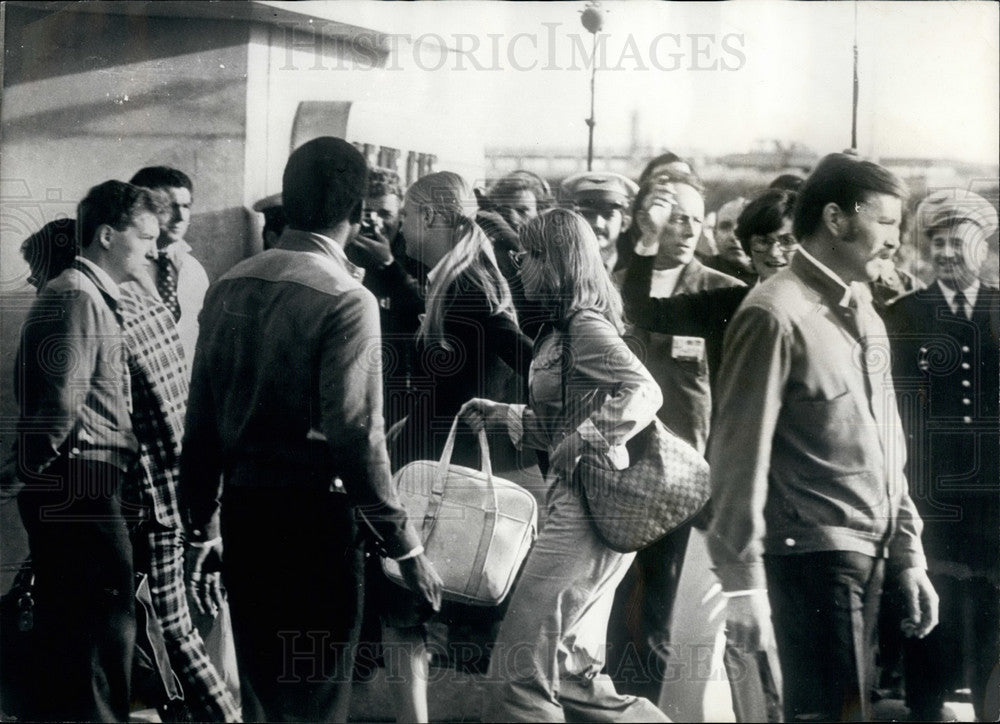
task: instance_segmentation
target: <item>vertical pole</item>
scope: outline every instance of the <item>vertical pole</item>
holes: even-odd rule
[[[852,110],[851,143],[851,148],[856,150],[858,149],[857,128],[857,118],[859,94],[858,57],[858,2],[855,0],[854,5],[854,33],[853,56],[853,87]]]
[[[597,62],[596,49],[596,33],[592,33],[593,40],[592,51],[592,70],[590,84],[590,116],[586,122],[589,128],[588,138],[587,171],[592,171],[594,147],[594,128],[596,124],[595,115],[595,82]]]

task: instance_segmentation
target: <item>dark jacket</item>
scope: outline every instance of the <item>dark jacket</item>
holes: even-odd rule
[[[648,296],[653,266],[654,257],[636,256],[624,277],[622,293],[627,321],[637,328],[667,335],[678,335],[704,338],[705,342],[710,382],[714,386],[721,359],[724,333],[727,325],[752,287],[734,286],[713,288],[691,293],[677,294],[669,298],[652,298]]]
[[[504,402],[523,402],[526,398],[527,374],[531,363],[532,345],[511,316],[493,313],[483,292],[465,276],[460,276],[445,292],[444,334],[446,343],[418,344],[418,373],[414,380],[413,406],[403,434],[406,450],[401,456],[400,464],[413,459],[434,459],[439,456],[453,419],[463,404],[470,399],[478,397]],[[464,434],[456,448],[456,462],[474,465],[474,436]]]
[[[981,285],[971,319],[957,317],[948,305],[938,283],[903,296],[890,305],[884,316],[892,347],[894,382],[909,449],[907,471],[911,495],[925,523],[923,540],[929,557],[935,560],[965,564],[974,571],[1000,575],[1000,468],[998,461],[999,430],[998,409],[1000,362],[997,333],[1000,328],[1000,290]]]
[[[700,451],[704,451],[709,432],[712,404],[707,346],[701,334],[683,335],[676,332],[666,333],[637,325],[629,331],[638,354],[660,386],[665,400],[657,415],[664,424]],[[627,318],[631,307],[644,306],[649,298],[653,257],[635,255],[629,269],[616,274],[622,286]],[[743,286],[738,280],[706,267],[694,258],[683,269],[672,296],[686,295],[708,290]],[[627,290],[621,280],[630,274],[631,279]]]

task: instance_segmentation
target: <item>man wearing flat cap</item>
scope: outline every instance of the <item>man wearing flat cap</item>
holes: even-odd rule
[[[570,176],[562,182],[562,193],[573,202],[577,210],[589,223],[598,239],[601,255],[609,272],[614,268],[617,257],[617,242],[624,226],[624,215],[639,188],[634,182],[622,175],[611,172],[584,172]]]
[[[253,211],[260,213],[264,216],[264,225],[262,229],[263,250],[267,250],[275,247],[287,223],[282,204],[281,192],[277,192],[255,202],[252,207]]]
[[[979,195],[960,189],[934,191],[917,209],[915,232],[927,249],[936,280],[926,288],[901,297],[886,311],[886,325],[892,345],[893,369],[901,416],[909,445],[908,474],[911,495],[925,524],[923,539],[931,580],[940,597],[940,626],[924,639],[908,639],[903,642],[907,704],[916,720],[942,720],[944,695],[957,688],[971,687],[977,720],[995,720],[1000,712],[985,710],[988,679],[1000,658],[1000,472],[998,465],[998,337],[1000,293],[980,280],[990,237],[997,232],[997,211]],[[971,681],[961,681],[965,671],[972,672]]]

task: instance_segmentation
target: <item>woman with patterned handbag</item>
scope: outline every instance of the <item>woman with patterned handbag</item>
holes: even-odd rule
[[[496,685],[487,704],[483,721],[668,721],[647,699],[619,695],[607,675],[601,673],[608,620],[614,592],[635,555],[616,552],[604,542],[589,514],[582,490],[573,484],[573,473],[582,455],[599,456],[619,470],[629,466],[626,442],[650,424],[663,399],[657,384],[622,340],[621,300],[602,264],[595,236],[584,218],[566,209],[552,209],[527,225],[520,236],[524,250],[515,258],[528,300],[547,305],[551,319],[537,337],[530,372],[530,405],[512,405],[476,398],[462,407],[462,415],[473,428],[505,429],[519,445],[548,451],[551,459],[546,521],[516,585],[492,655],[488,680]]]

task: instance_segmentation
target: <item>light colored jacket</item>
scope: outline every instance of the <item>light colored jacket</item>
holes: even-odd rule
[[[904,470],[906,450],[894,397],[886,348],[881,365],[869,349],[869,373],[880,376],[881,395],[861,364],[859,315],[864,314],[869,340],[885,341],[885,328],[866,299],[849,304],[843,287],[801,253],[786,270],[750,292],[727,330],[718,386],[719,395],[709,449],[715,515],[709,537],[710,550],[725,591],[765,587],[761,556],[837,550],[888,558],[892,567],[926,566],[920,539],[922,525],[908,493]]]

